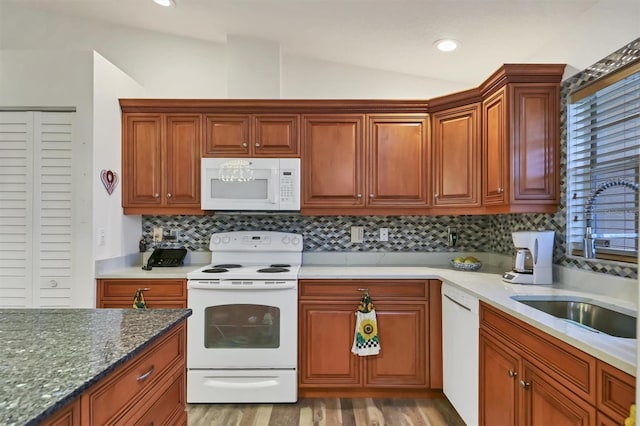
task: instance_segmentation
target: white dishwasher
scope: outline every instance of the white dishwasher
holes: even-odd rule
[[[442,321],[443,367],[443,392],[468,426],[478,426],[479,335],[479,302],[477,298],[453,286],[442,283]]]

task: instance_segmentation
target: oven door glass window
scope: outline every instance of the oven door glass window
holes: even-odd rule
[[[276,307],[256,304],[230,304],[206,307],[205,312],[205,348],[278,348],[280,344],[280,309]]]

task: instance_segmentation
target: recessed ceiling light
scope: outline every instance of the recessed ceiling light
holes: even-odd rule
[[[174,0],[152,0],[157,4],[166,7],[175,6],[176,4]]]
[[[450,52],[456,50],[460,45],[461,44],[457,41],[452,39],[441,39],[434,42],[434,46],[439,50],[445,52]]]

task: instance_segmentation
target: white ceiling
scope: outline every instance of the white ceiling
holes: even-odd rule
[[[40,9],[131,27],[163,32],[221,43],[225,42],[227,35],[254,37],[279,43],[283,52],[335,62],[475,85],[479,84],[502,64],[534,62],[567,63],[577,69],[582,69],[640,36],[640,0],[298,0],[176,0],[177,7],[163,8],[147,0],[21,0]],[[455,52],[446,54],[432,48],[434,40],[450,36],[462,42],[462,48]]]

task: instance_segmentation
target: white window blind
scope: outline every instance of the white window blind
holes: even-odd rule
[[[576,250],[589,250],[583,246],[585,236],[591,235],[594,239],[596,252],[636,256],[638,248],[637,228],[640,145],[640,63],[625,70],[622,77],[587,89],[574,95],[568,109],[569,119],[568,163],[567,177],[568,191],[568,238],[570,253],[576,254]]]

